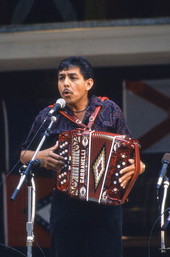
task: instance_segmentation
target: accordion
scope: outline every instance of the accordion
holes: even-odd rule
[[[140,146],[137,140],[128,137],[123,135],[80,129],[79,129],[61,133],[59,137],[59,143],[58,154],[64,157],[65,161],[65,167],[61,170],[57,172],[56,187],[60,190],[67,193],[72,197],[88,201],[93,201],[107,205],[115,205],[122,204],[127,201],[128,196],[139,174],[140,166],[140,161],[139,150]],[[135,159],[135,171],[125,188],[121,188],[119,181],[121,174],[118,172],[123,168],[130,164],[127,160],[131,158]]]

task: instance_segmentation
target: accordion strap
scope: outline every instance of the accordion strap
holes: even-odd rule
[[[89,122],[87,126],[88,129],[91,129],[92,125],[93,125],[96,118],[102,106],[100,105],[101,106],[97,106],[94,111],[89,118]],[[109,98],[106,97],[97,97],[103,102]]]
[[[83,128],[87,128],[87,127],[83,122],[82,124],[81,120],[79,120],[76,116],[72,116],[65,112],[66,111],[61,111],[61,110],[58,112],[70,120],[78,125]]]
[[[65,112],[66,111],[61,111],[61,110],[58,112],[76,124],[83,128],[90,129],[91,129],[92,125],[93,125],[96,118],[102,106],[100,104],[99,107],[98,105],[90,116],[89,118],[89,122],[87,126],[79,120],[76,116],[72,116]],[[106,97],[97,97],[103,102],[109,98]]]

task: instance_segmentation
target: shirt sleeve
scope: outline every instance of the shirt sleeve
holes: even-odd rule
[[[113,118],[115,121],[115,129],[117,134],[126,135],[130,137],[131,137],[131,133],[129,129],[123,113],[119,106],[118,107],[115,103],[113,114]]]

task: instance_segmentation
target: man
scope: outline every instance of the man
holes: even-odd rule
[[[55,188],[53,192],[51,211],[51,234],[52,238],[51,251],[51,257],[122,257],[121,237],[122,233],[122,213],[121,206],[106,206],[93,202],[87,202],[72,198]],[[40,152],[38,153],[37,158],[41,160],[41,166],[47,170],[52,170],[56,172],[64,167],[64,162],[63,157],[57,154],[58,143],[57,142],[59,134],[65,131],[72,130],[79,127],[80,122],[76,123],[67,118],[67,115],[72,117],[74,116],[85,125],[89,123],[89,118],[97,106],[102,106],[93,124],[92,129],[98,131],[104,131],[131,136],[122,113],[120,109],[113,101],[107,100],[103,102],[96,96],[90,96],[89,91],[93,88],[94,80],[93,69],[86,59],[82,57],[69,57],[61,62],[58,69],[58,89],[61,96],[66,102],[66,106],[64,109],[66,116],[59,113],[56,114],[57,120],[52,129],[49,136]],[[27,149],[28,144],[49,112],[50,108],[49,106],[39,113],[32,127],[29,135],[24,145],[21,154],[21,161],[24,163],[31,160],[37,145],[49,123],[45,122],[32,146]],[[134,160],[129,160],[130,165],[121,170],[122,175],[119,182],[122,187],[126,185],[134,172]],[[141,161],[140,172],[143,173],[143,165]]]

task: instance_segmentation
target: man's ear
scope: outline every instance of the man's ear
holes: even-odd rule
[[[88,92],[91,88],[92,88],[94,84],[94,80],[91,78],[90,78],[86,80],[86,88]]]

